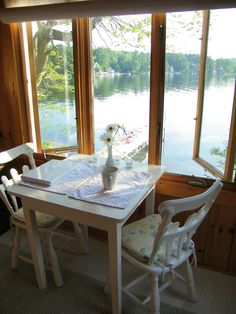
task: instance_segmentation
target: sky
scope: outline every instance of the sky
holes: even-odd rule
[[[173,13],[167,14],[167,33],[168,37],[167,42],[167,50],[171,52],[196,53],[200,53],[201,35],[202,12],[199,11],[199,15],[196,15],[195,12]],[[236,58],[236,40],[234,40],[234,33],[236,29],[236,9],[225,9],[223,10],[217,10],[211,11],[210,29],[209,34],[210,41],[208,47],[208,54],[214,59],[222,57],[229,58]],[[104,32],[100,29],[100,35],[104,38],[106,38],[105,42],[109,42],[109,47],[116,49],[121,49],[130,51],[135,50],[131,45],[120,45],[120,47],[112,47],[112,44]],[[93,30],[92,34],[93,38],[93,45],[95,48],[105,46],[104,41],[102,41],[97,31]],[[150,51],[150,39],[145,39],[144,42],[145,49],[141,49],[144,51]],[[177,18],[183,18],[182,23],[176,23]],[[127,38],[131,43],[135,40],[131,36]],[[194,21],[195,29],[191,26]],[[142,15],[138,15],[137,18],[142,18]]]
[[[200,53],[201,35],[202,11],[198,11],[198,15],[193,11],[191,12],[185,12],[167,13],[167,51],[172,52],[195,53]],[[219,10],[215,10],[211,11],[210,20],[209,40],[208,49],[208,54],[214,59],[222,57],[227,58],[236,58],[236,41],[234,38],[234,33],[236,29],[236,9],[223,9]],[[109,39],[109,37],[104,30],[100,28],[99,31],[93,30],[92,34],[93,44],[93,48],[101,47],[105,47],[105,42],[109,44],[107,45],[113,49],[133,51],[138,49],[132,45],[136,40],[134,36],[127,34],[125,36],[126,40],[132,44],[125,45],[123,41],[119,46],[113,46],[113,43]],[[143,37],[143,47],[138,50],[147,52],[150,51],[150,38]],[[54,28],[70,31],[71,27],[72,26],[58,25]],[[149,15],[136,15],[135,19],[139,20]],[[135,17],[131,15],[126,17],[128,21]],[[36,30],[35,25],[33,22],[33,34]],[[148,29],[151,31],[151,25]],[[101,37],[105,39],[101,41]]]
[[[236,42],[235,38],[236,24],[236,9],[226,10],[214,10],[211,14],[212,25],[210,23],[210,32],[209,34],[210,38],[210,42],[208,46],[208,50],[210,54],[214,59],[222,56],[226,58],[236,58]],[[212,30],[211,27],[212,26]]]

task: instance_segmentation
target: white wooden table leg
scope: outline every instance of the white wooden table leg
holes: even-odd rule
[[[88,236],[83,233],[85,232],[83,232],[81,227],[78,223],[74,222],[72,222],[72,223],[74,230],[76,236],[78,241],[79,241],[79,245],[82,249],[82,251],[86,254],[90,253],[89,252],[89,249],[87,244],[87,240]]]
[[[33,263],[37,281],[39,289],[45,289],[47,285],[43,257],[41,243],[38,230],[36,219],[35,212],[27,208],[27,204],[23,201],[24,215],[25,216],[26,228],[29,241],[32,255]]]
[[[155,196],[155,186],[154,184],[153,188],[149,194],[146,199],[145,206],[145,216],[146,216],[150,215],[154,213]]]
[[[109,265],[110,283],[112,302],[112,313],[115,314],[121,314],[122,304],[122,292],[121,289],[122,285],[121,258],[121,225],[119,224],[113,224],[115,225],[111,226],[109,231],[108,232],[108,237],[109,259]]]

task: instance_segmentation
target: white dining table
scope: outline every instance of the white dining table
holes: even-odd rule
[[[20,197],[23,205],[26,225],[38,287],[41,289],[45,289],[47,285],[41,244],[35,217],[35,211],[39,211],[51,215],[106,231],[108,235],[109,268],[112,306],[112,314],[120,314],[122,310],[122,274],[121,251],[121,229],[124,224],[141,203],[145,199],[145,214],[148,215],[154,212],[155,192],[155,185],[165,171],[165,167],[163,166],[134,163],[132,170],[144,171],[152,174],[142,189],[135,197],[131,199],[127,206],[123,209],[91,203],[71,198],[66,195],[54,193],[47,191],[18,184],[11,187],[8,192],[13,195]],[[75,156],[71,159],[79,162],[86,159],[86,156],[80,155]]]

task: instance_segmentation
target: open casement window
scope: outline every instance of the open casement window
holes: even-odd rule
[[[24,33],[25,41],[29,43],[27,48],[28,58],[25,63],[29,62],[28,80],[31,79],[31,92],[28,97],[32,99],[32,108],[28,109],[32,111],[31,122],[34,126],[35,135],[35,139],[37,143],[38,151],[43,151],[47,153],[63,155],[63,153],[77,151],[75,152],[92,153],[92,137],[91,94],[89,69],[91,69],[90,62],[91,63],[89,45],[90,23],[88,19],[82,19],[77,21],[67,20],[48,20],[28,23]]]
[[[211,12],[211,20],[209,24],[209,11],[189,11],[174,13],[166,13],[166,22],[159,26],[159,30],[164,28],[159,39],[161,44],[152,50],[152,58],[156,58],[157,62],[152,64],[152,70],[158,69],[159,62],[163,62],[163,55],[165,61],[164,81],[163,79],[163,72],[159,70],[160,75],[153,76],[150,83],[157,87],[156,102],[157,106],[153,105],[154,110],[151,118],[159,115],[160,119],[156,121],[158,126],[157,131],[159,138],[159,144],[156,148],[161,154],[161,163],[167,166],[167,171],[172,173],[192,175],[202,177],[220,177],[228,181],[233,181],[235,174],[235,148],[236,144],[235,117],[235,95],[236,53],[235,43],[232,39],[230,30],[235,29],[235,9],[231,10],[219,10]],[[165,50],[157,50],[165,44]],[[160,91],[164,83],[164,90]],[[164,99],[160,94],[164,92]]]
[[[195,122],[194,117],[196,113],[197,105],[198,89],[199,64],[201,48],[201,40],[200,40],[202,29],[203,11],[185,11],[187,12],[170,13],[166,13],[166,23],[165,66],[164,97],[162,151],[161,158],[162,164],[167,166],[168,172],[182,174],[192,175],[205,177],[205,170],[192,159],[193,151]]]
[[[232,37],[233,30],[236,29],[236,9],[230,10],[217,10],[205,13],[203,28],[203,38],[201,54],[201,61],[199,78],[198,101],[198,107],[196,121],[194,155],[194,159],[201,165],[213,174],[222,178],[228,181],[234,181],[236,162],[235,164],[236,142],[236,103],[235,88],[236,66],[236,47],[235,42]]]

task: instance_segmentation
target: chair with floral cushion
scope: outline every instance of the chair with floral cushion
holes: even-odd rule
[[[143,274],[122,287],[123,293],[136,303],[149,309],[150,313],[160,313],[160,297],[159,293],[170,285],[175,278],[179,278],[186,283],[188,291],[189,299],[193,301],[196,299],[195,287],[191,265],[189,259],[193,256],[196,258],[194,251],[194,242],[192,238],[198,227],[204,219],[222,187],[221,181],[218,178],[211,187],[201,194],[191,197],[165,201],[160,204],[159,209],[159,214],[153,214],[142,219],[126,225],[122,229],[122,255],[124,259],[140,270]],[[142,281],[146,276],[150,282],[150,293],[143,301],[135,294],[133,288]],[[172,218],[178,213],[195,210],[193,214],[189,215],[182,227],[179,222],[172,222]],[[186,278],[177,272],[176,268],[184,263],[186,267]],[[167,276],[168,272],[171,275]]]

